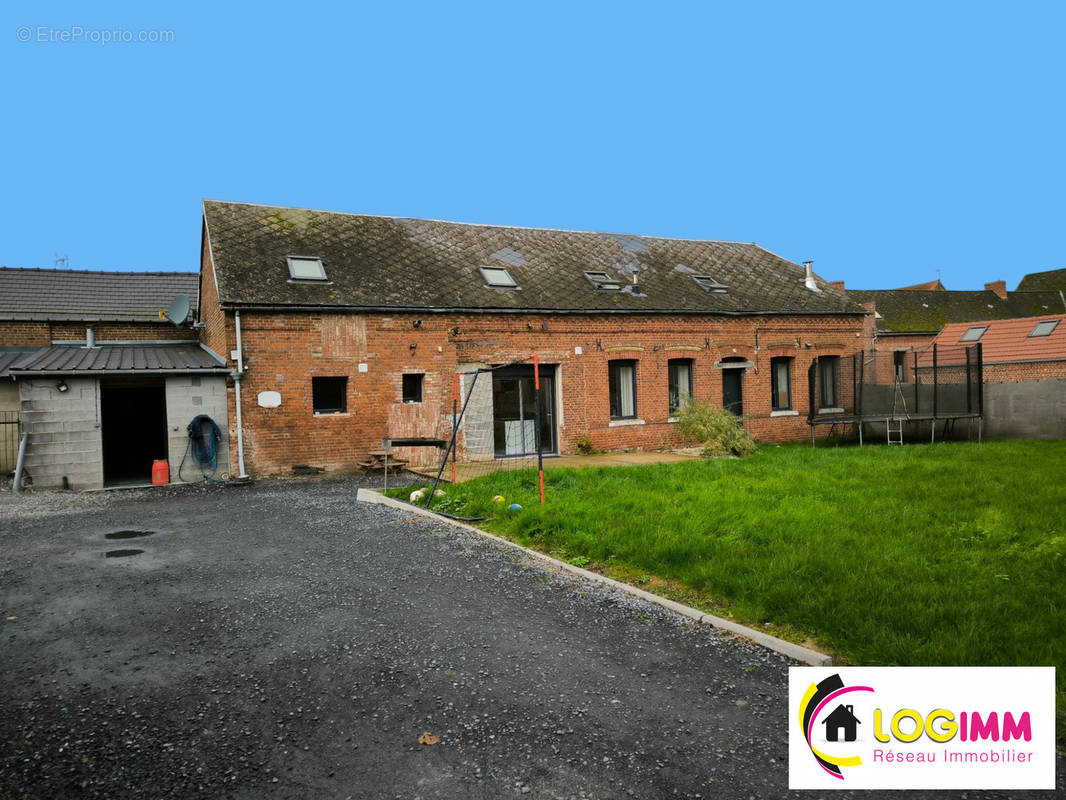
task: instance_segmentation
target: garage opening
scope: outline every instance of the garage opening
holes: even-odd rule
[[[101,425],[104,486],[150,483],[153,460],[168,460],[168,443],[166,421],[165,383],[162,379],[126,379],[101,382]]]

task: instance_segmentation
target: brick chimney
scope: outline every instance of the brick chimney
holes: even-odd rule
[[[999,281],[989,282],[984,285],[985,290],[990,291],[997,295],[1001,299],[1007,299],[1006,283],[1002,280],[997,280]]]
[[[845,293],[845,281],[839,280],[841,281],[828,281],[829,285],[833,287],[842,293]]]

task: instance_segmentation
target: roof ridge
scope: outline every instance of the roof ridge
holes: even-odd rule
[[[538,226],[526,226],[491,223],[480,223],[424,217],[412,217],[397,215],[363,213],[322,209],[305,207],[231,201],[203,198],[204,204],[208,202],[229,205],[241,205],[262,208],[269,208],[378,219],[411,220],[472,227],[493,228],[560,233],[589,234],[612,236],[630,236],[640,238],[673,241],[721,244],[748,245],[758,247],[780,258],[782,257],[755,242],[735,240],[711,239],[633,233],[613,231],[599,231],[584,229],[557,228]]]
[[[17,272],[24,273],[29,272],[75,274],[110,275],[119,275],[123,276],[136,275],[169,276],[173,275],[198,276],[198,271],[172,270],[113,270],[91,269],[72,269],[53,267],[16,267],[0,266],[0,271]]]

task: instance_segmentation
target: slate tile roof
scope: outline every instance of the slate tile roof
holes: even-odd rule
[[[197,273],[175,272],[129,272],[45,269],[0,268],[0,320],[112,322],[160,322],[159,311],[166,311],[175,296],[181,294],[189,296],[194,311],[197,303],[199,277]]]
[[[1066,269],[1052,270],[1026,274],[1018,284],[1017,291],[1053,291],[1062,290],[1066,293]]]
[[[942,330],[935,341],[942,347],[960,344],[961,337],[972,327],[987,326],[986,330],[979,340],[982,346],[982,359],[984,364],[1006,363],[1048,360],[1066,360],[1066,313],[1057,315],[1003,320],[989,319],[949,325]],[[1039,322],[1058,320],[1058,324],[1049,335],[1037,337],[1029,336]]]
[[[864,314],[860,306],[819,279],[820,293],[805,289],[803,268],[751,243],[686,240],[612,234],[493,226],[350,214],[205,200],[204,215],[223,306],[260,306],[505,311],[618,312],[676,312],[726,314]],[[291,281],[286,256],[321,257],[328,281]],[[478,267],[507,268],[518,289],[488,288]],[[604,271],[626,285],[622,291],[599,290],[583,275],[586,270]],[[695,284],[692,275],[707,275],[728,287],[728,293],[712,293]],[[631,288],[636,275],[639,294]]]
[[[1065,309],[1057,292],[1011,292],[1005,300],[989,290],[976,291],[899,289],[895,290],[849,290],[847,295],[858,303],[875,303],[878,329],[884,332],[937,332],[947,324],[980,320],[1014,318],[1044,315]]]
[[[227,368],[196,343],[160,345],[116,345],[87,348],[81,346],[55,345],[41,349],[31,358],[11,368],[11,372],[18,378],[25,375],[124,374],[170,372],[177,373],[228,372]]]

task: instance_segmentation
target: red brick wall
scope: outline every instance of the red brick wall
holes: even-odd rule
[[[816,355],[845,355],[862,348],[862,317],[796,317],[735,319],[685,316],[422,315],[242,313],[242,334],[247,372],[242,385],[246,461],[250,474],[289,473],[293,464],[310,464],[332,469],[351,469],[386,436],[449,436],[453,375],[458,364],[510,362],[537,352],[543,364],[557,364],[561,395],[559,438],[561,452],[571,452],[575,438],[587,435],[599,449],[655,449],[677,445],[676,424],[668,422],[667,362],[672,358],[691,358],[694,363],[694,394],[721,404],[722,374],[715,364],[728,356],[743,357],[754,364],[743,376],[744,410],[753,433],[764,442],[802,439],[810,434],[806,424],[808,366]],[[608,361],[617,358],[637,359],[639,425],[611,426],[608,404]],[[344,376],[348,378],[347,414],[317,416],[312,412],[312,376]],[[792,386],[794,416],[771,418],[770,357],[793,357]],[[425,373],[423,404],[402,404],[400,388],[403,372]],[[283,399],[280,409],[258,408],[257,394],[267,390],[279,391]],[[411,450],[413,456],[436,453]],[[205,312],[209,308],[205,278]]]
[[[197,333],[189,327],[178,328],[166,320],[158,322],[128,323],[88,322],[84,323],[58,322],[0,322],[0,346],[27,346],[34,347],[49,346],[53,341],[70,342],[85,342],[87,327],[92,327],[96,342],[172,340],[197,341]]]
[[[985,383],[1000,382],[1016,382],[1066,378],[1066,359],[1058,361],[1034,362],[1023,362],[1007,364],[985,364],[983,368]]]
[[[52,339],[49,323],[33,322],[0,321],[0,346],[17,346],[40,347],[51,345]]]

